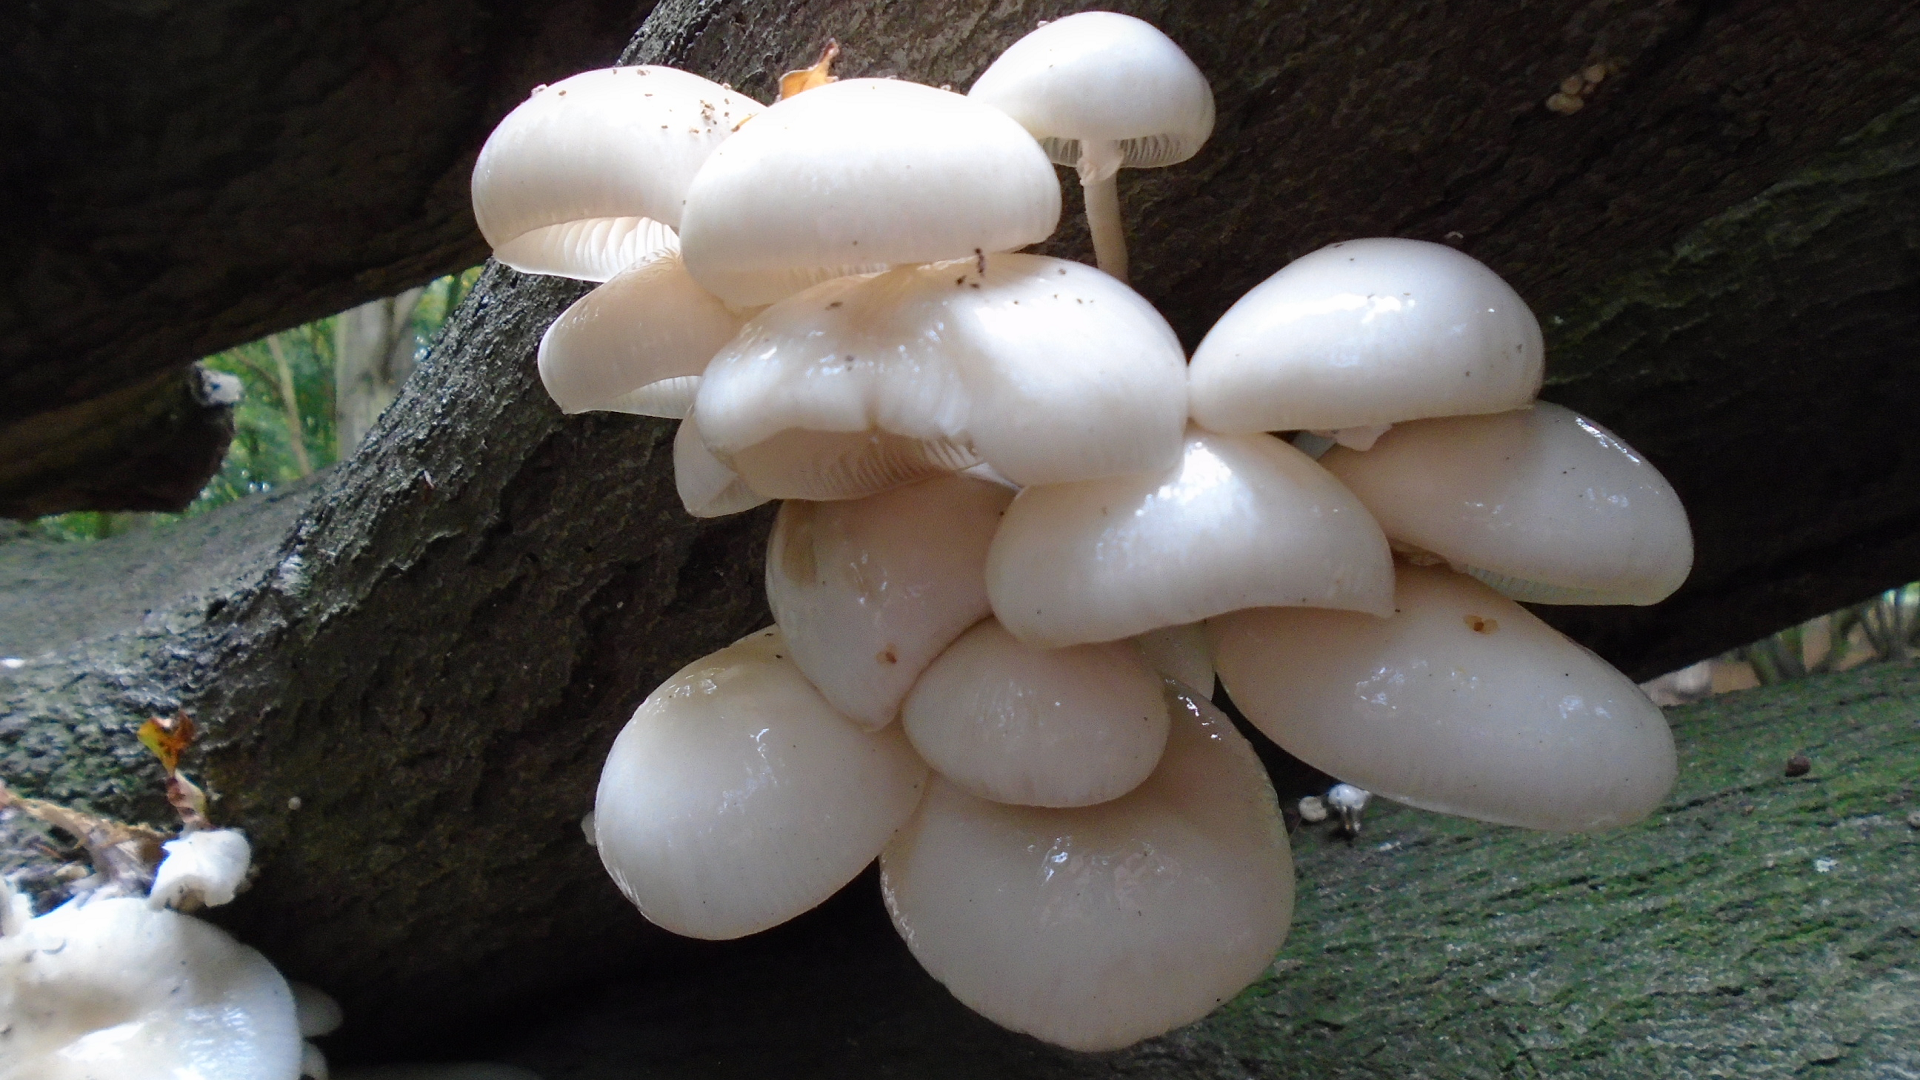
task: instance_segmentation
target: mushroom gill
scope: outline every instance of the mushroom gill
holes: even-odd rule
[[[492,131],[477,158],[471,183],[475,219],[499,262],[519,270],[602,282],[671,241],[690,182],[713,149],[731,136],[740,123],[765,109],[759,103],[691,73],[667,67],[643,66],[592,70],[537,89]]]
[[[1016,485],[1047,484],[1160,469],[1176,461],[1186,414],[1185,363],[1176,336],[1146,300],[1104,274],[1076,263],[1037,255],[984,255],[826,282],[766,309],[714,356],[701,379],[697,402],[707,445],[757,490],[782,498],[849,499],[983,461]]]

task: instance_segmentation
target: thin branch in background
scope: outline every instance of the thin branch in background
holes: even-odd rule
[[[277,334],[266,338],[268,347],[277,367],[279,389],[285,411],[290,436],[289,441],[299,475],[305,477],[312,474],[313,468],[305,444],[302,421],[297,401],[292,368]]]

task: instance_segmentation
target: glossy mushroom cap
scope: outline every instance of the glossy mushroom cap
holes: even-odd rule
[[[603,281],[672,240],[689,182],[714,148],[732,135],[736,127],[765,106],[690,73],[669,67],[614,67],[586,72],[540,88],[505,118],[486,141],[476,163],[472,187],[475,218],[499,262],[521,271]]]
[[[1187,160],[1206,142],[1215,121],[1214,99],[1205,77],[1179,47],[1153,25],[1124,14],[1094,11],[1070,15],[1047,23],[1014,43],[977,79],[967,96],[1006,112],[1039,140],[1054,163],[1077,166],[1086,143],[1117,143],[1114,167],[1160,167]]]
[[[1544,375],[1544,346],[1536,319],[1514,290],[1484,265],[1442,244],[1378,237],[1337,243],[1295,260],[1240,299],[1211,330],[1193,355],[1190,376],[1192,417],[1203,427],[1222,432],[1330,430],[1388,424],[1427,417],[1503,412],[1526,406],[1538,392]]]
[[[719,517],[744,512],[771,500],[755,491],[723,462],[717,459],[705,446],[695,416],[690,412],[676,431],[673,447],[674,475],[677,493],[689,515],[698,518]]]
[[[211,924],[171,910],[149,908],[143,899],[121,898],[67,903],[0,940],[0,1073],[10,1077],[85,1080],[89,1078],[194,1077],[209,1080],[292,1080],[301,1073],[302,1044],[288,984],[264,957]]]
[[[1185,414],[1185,363],[1176,336],[1149,303],[1117,280],[1081,264],[1034,255],[1002,254],[900,269],[869,278],[845,278],[825,283],[766,309],[713,358],[702,378],[697,399],[703,437],[752,487],[775,497],[821,499],[857,497],[983,460],[1016,484],[1042,484],[1161,469],[1177,460]]]
[[[901,702],[927,665],[989,611],[983,572],[988,545],[1013,494],[1000,485],[951,474],[863,499],[828,503],[789,501],[782,505],[769,543],[766,574],[767,601],[798,665],[830,704],[860,725],[874,730],[894,721]]]
[[[1315,767],[1382,796],[1427,809],[1511,825],[1559,831],[1588,831],[1625,825],[1649,814],[1671,789],[1677,773],[1673,741],[1659,709],[1626,677],[1516,604],[1469,577],[1440,569],[1401,566],[1393,616],[1384,620],[1333,611],[1270,609],[1236,612],[1210,621],[1220,678],[1248,719],[1287,750]]]
[[[1164,472],[1023,489],[1009,508],[987,557],[987,586],[995,615],[1017,638],[1048,647],[1124,638],[1246,607],[1299,604],[1386,614],[1391,608],[1393,572],[1386,539],[1355,497],[1303,453],[1269,435],[1225,435],[1189,428],[1180,465]]]
[[[1029,134],[999,111],[949,92],[898,80],[857,79],[833,83],[779,102],[757,117],[708,160],[688,189],[680,231],[687,267],[696,280],[731,304],[769,304],[827,278],[904,263],[921,263],[1008,251],[1043,240],[1054,231],[1060,212],[1060,192],[1052,168]]]
[[[700,376],[715,353],[738,333],[746,318],[697,285],[685,270],[676,247],[669,247],[624,270],[574,303],[547,329],[538,348],[538,370],[547,392],[565,413],[601,410],[683,419],[691,408]]]
[[[1529,409],[1486,416],[1437,418],[1397,426],[1366,453],[1335,448],[1320,463],[1359,497],[1393,541],[1438,555],[1517,601],[1564,604],[1653,604],[1672,594],[1689,575],[1693,553],[1688,517],[1673,489],[1651,464],[1606,429],[1563,407],[1542,402]]]
[[[296,981],[289,981],[289,988],[293,995],[298,1028],[302,1038],[312,1038],[332,1033],[344,1023],[344,1013],[337,1000],[312,985]]]
[[[1201,1018],[1262,974],[1285,939],[1292,908],[1293,880],[1287,841],[1273,789],[1251,747],[1205,699],[1180,690],[1171,697],[1174,715],[1165,753],[1151,776],[1131,793],[1096,806],[1067,809],[1020,807],[979,799],[934,776],[925,803],[882,853],[882,891],[896,927],[920,963],[963,1003],[996,1023],[1078,1051],[1115,1049]]]
[[[777,629],[768,628],[687,666],[650,694],[614,742],[601,776],[594,811],[594,835],[603,863],[615,882],[647,919],[677,934],[708,939],[735,938],[777,925],[819,904],[865,868],[920,800],[927,772],[898,729],[869,734],[832,709],[795,666]]]
[[[1047,807],[1089,806],[1125,795],[1152,773],[1167,739],[1169,712],[1160,676],[1126,642],[1083,645],[1054,650],[1022,645],[989,617],[952,643],[924,672],[901,707],[902,723],[917,752],[942,776],[970,794],[998,802]]]
[[[1088,224],[1099,268],[1123,281],[1128,277],[1128,257],[1114,176],[1121,167],[1159,167],[1187,160],[1205,143],[1214,123],[1214,102],[1207,81],[1179,47],[1153,26],[1133,17],[1109,12],[1083,12],[1047,23],[1011,46],[978,80],[968,96],[1005,111],[1036,137],[1054,162],[1076,167],[1082,184]]]
[[[245,880],[250,865],[251,848],[243,832],[231,829],[203,829],[166,842],[162,846],[166,854],[157,868],[148,899],[149,907],[172,906],[186,911],[201,906],[219,906],[232,901]]]

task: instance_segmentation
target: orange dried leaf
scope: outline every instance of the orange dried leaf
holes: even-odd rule
[[[839,47],[836,39],[829,39],[816,64],[810,67],[787,72],[781,77],[779,99],[784,100],[803,92],[821,87],[837,80],[830,73],[832,63],[839,53]]]
[[[196,734],[194,722],[183,711],[170,718],[152,718],[142,724],[137,733],[140,742],[156,756],[170,776],[176,772],[180,755],[192,744]]]

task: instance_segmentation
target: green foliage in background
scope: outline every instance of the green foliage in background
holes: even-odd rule
[[[344,452],[337,442],[334,401],[335,315],[203,359],[205,366],[240,377],[245,393],[235,410],[235,437],[221,468],[182,515],[85,511],[41,518],[34,525],[39,534],[65,540],[93,540],[203,512],[299,479],[340,459]],[[411,317],[416,356],[423,356],[449,315],[467,295],[480,273],[479,267],[436,280],[427,287]]]

